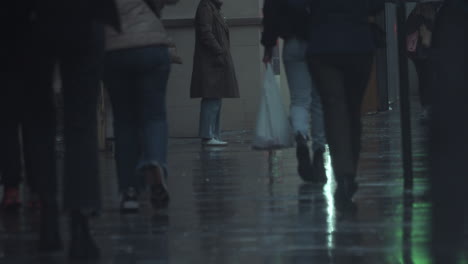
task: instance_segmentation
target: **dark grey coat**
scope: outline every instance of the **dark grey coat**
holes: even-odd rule
[[[232,58],[230,51],[230,44],[229,29],[221,13],[219,6],[214,2],[217,0],[201,0],[197,11],[195,20],[196,38],[194,60],[191,87],[191,98],[239,98],[239,93],[238,84]]]

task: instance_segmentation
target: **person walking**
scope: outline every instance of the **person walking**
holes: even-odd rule
[[[337,206],[342,208],[352,205],[351,200],[358,187],[356,182],[356,178],[361,145],[361,105],[370,75],[376,44],[372,33],[370,21],[373,16],[385,6],[382,0],[371,1],[361,0],[352,1],[344,0],[315,0],[309,1],[310,17],[308,28],[308,47],[310,67],[313,77],[317,82],[323,105],[327,139],[330,149],[332,164],[337,184],[335,199]]]
[[[166,91],[171,65],[169,48],[172,44],[160,20],[161,9],[167,4],[175,4],[179,0],[116,0],[119,9],[122,26],[121,33],[110,27],[107,28],[107,52],[104,63],[104,83],[109,92],[114,113],[114,129],[116,137],[116,153],[117,171],[119,182],[119,189],[122,195],[121,204],[121,211],[125,213],[139,211],[139,196],[145,184],[145,179],[151,187],[151,201],[154,208],[159,209],[167,207],[169,202],[169,195],[166,182],[167,172],[167,157],[168,129],[166,109]]]
[[[261,42],[265,48],[264,63],[271,63],[273,50],[277,43],[279,37],[284,38],[283,58],[290,94],[291,107],[290,108],[290,118],[296,141],[296,154],[298,161],[298,171],[300,176],[304,181],[313,182],[326,183],[327,179],[324,164],[324,156],[326,141],[321,99],[316,86],[311,77],[307,57],[307,25],[308,13],[305,8],[295,8],[294,1],[282,0],[265,0],[263,10],[263,32]],[[312,135],[313,164],[311,162],[308,144],[310,131]],[[311,116],[312,118],[312,128],[311,125]]]
[[[33,2],[33,11],[29,15],[32,19],[32,35],[26,51],[28,60],[26,64],[27,70],[24,101],[24,128],[25,136],[28,140],[26,152],[32,157],[30,163],[31,175],[41,200],[40,237],[39,250],[48,252],[62,250],[62,244],[59,226],[59,211],[57,197],[57,162],[55,154],[56,130],[56,112],[53,97],[52,85],[54,68],[58,63],[64,96],[64,109],[65,157],[63,186],[64,196],[64,206],[70,217],[70,239],[69,256],[73,259],[95,259],[99,257],[99,249],[91,235],[88,220],[91,214],[100,209],[100,188],[98,174],[97,119],[97,101],[101,78],[100,71],[104,47],[104,31],[103,24],[110,24],[119,29],[119,23],[114,0],[82,0],[76,1],[44,0]]]
[[[421,105],[423,109],[421,115],[420,114],[421,121],[425,122],[429,120],[431,111],[430,98],[431,85],[434,83],[434,77],[433,66],[431,58],[431,49],[434,24],[436,15],[441,5],[441,2],[435,2],[419,3],[408,17],[406,25],[407,35],[407,46],[408,56],[414,63],[418,77],[419,94]]]
[[[202,98],[199,126],[199,135],[202,140],[202,144],[206,146],[226,146],[228,143],[220,139],[221,125],[221,111],[223,98],[239,98],[239,89],[233,62],[230,50],[230,40],[229,29],[225,19],[221,12],[222,0],[201,0],[197,10],[195,20],[196,38],[194,60],[190,94],[192,98]]]

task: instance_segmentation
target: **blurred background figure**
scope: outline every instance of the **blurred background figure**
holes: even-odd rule
[[[226,146],[228,143],[220,139],[221,125],[221,110],[223,98],[239,98],[239,93],[238,84],[230,49],[230,40],[229,29],[224,16],[221,12],[222,0],[201,0],[198,7],[195,18],[196,40],[191,86],[190,98],[202,98],[201,105],[199,129],[199,135],[202,140],[202,144],[206,146]]]
[[[265,0],[263,10],[264,17],[263,22],[264,31],[262,37],[262,43],[265,48],[264,63],[270,63],[272,59],[273,49],[277,44],[279,36],[284,39],[283,58],[290,94],[291,103],[290,112],[290,117],[296,140],[296,154],[298,161],[298,170],[299,174],[304,181],[313,182],[326,183],[327,180],[324,167],[324,156],[326,140],[321,99],[316,86],[311,77],[307,60],[307,35],[308,23],[307,25],[308,13],[304,3],[302,7],[294,5],[299,1]],[[312,136],[313,163],[311,163],[308,144],[310,129]],[[311,116],[312,118],[312,129],[311,126]]]
[[[434,82],[434,78],[433,65],[431,59],[431,55],[432,37],[436,15],[441,5],[441,2],[426,2],[424,3],[419,3],[409,16],[406,24],[407,36],[407,49],[409,58],[412,60],[415,66],[418,77],[419,94],[421,105],[423,109],[421,116],[421,121],[427,122],[430,116],[430,111],[431,107],[430,102],[430,96],[431,86]]]
[[[337,185],[335,199],[338,209],[352,205],[351,200],[358,188],[356,177],[361,146],[361,105],[368,82],[376,46],[370,23],[372,17],[384,7],[383,1],[379,0],[374,1],[360,0],[353,1],[343,0],[318,0],[309,2],[311,13],[308,28],[308,47],[310,66],[313,78],[317,83],[322,100],[324,112],[327,139],[330,149],[333,168]]]
[[[461,253],[466,251],[466,232],[468,225],[468,193],[466,189],[468,185],[467,169],[468,151],[468,123],[463,118],[468,115],[468,106],[466,102],[468,95],[468,2],[464,0],[446,0],[439,13],[434,31],[433,47],[434,51],[434,63],[436,78],[436,82],[431,91],[433,110],[430,122],[430,162],[433,206],[432,239],[433,237],[432,250],[435,264],[448,264],[459,263]]]
[[[107,30],[107,52],[104,65],[104,83],[109,92],[114,113],[114,129],[116,137],[116,153],[117,171],[119,182],[119,189],[122,195],[121,204],[121,212],[137,212],[140,206],[138,197],[147,181],[151,187],[151,202],[155,209],[167,207],[169,200],[169,195],[166,184],[167,170],[167,160],[168,128],[166,110],[166,91],[170,70],[171,60],[169,48],[172,44],[160,20],[161,11],[165,4],[175,4],[179,0],[116,0],[120,13],[122,28],[120,33],[110,26]]]

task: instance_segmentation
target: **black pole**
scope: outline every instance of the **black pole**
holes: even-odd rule
[[[405,0],[396,0],[397,10],[397,18],[398,38],[399,60],[400,88],[400,105],[402,144],[402,154],[404,175],[404,186],[407,191],[413,188],[413,170],[412,149],[411,126],[411,113],[410,104],[409,81],[409,73],[408,60],[406,46],[406,36],[405,23],[407,18],[406,13],[406,7]]]

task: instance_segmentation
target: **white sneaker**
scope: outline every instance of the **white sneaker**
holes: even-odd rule
[[[134,213],[138,212],[140,208],[140,204],[138,198],[138,196],[134,188],[129,188],[126,192],[122,194],[121,203],[121,212],[125,214],[126,213]]]
[[[214,139],[206,140],[202,141],[202,145],[207,146],[226,146],[229,144],[227,143],[228,142],[222,141],[218,139],[212,138]]]

